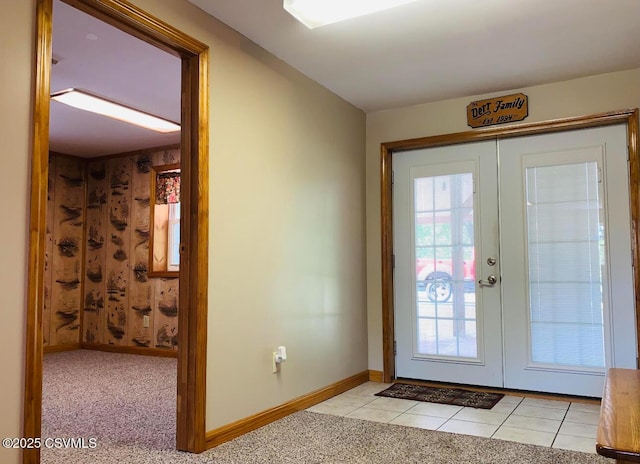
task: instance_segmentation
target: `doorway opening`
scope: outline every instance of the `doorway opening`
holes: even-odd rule
[[[62,0],[66,3],[127,33],[176,56],[181,59],[181,138],[181,202],[184,215],[181,226],[179,278],[182,284],[179,289],[178,338],[177,424],[176,443],[178,449],[193,452],[203,452],[205,440],[205,389],[207,290],[208,188],[208,47],[122,0]],[[53,1],[39,0],[37,4],[36,79],[34,103],[29,261],[25,366],[25,384],[23,437],[37,437],[41,436],[43,337],[44,275],[49,145],[50,84]],[[39,463],[39,450],[24,450],[23,463]]]
[[[636,360],[634,324],[629,209],[621,206],[629,203],[628,184],[616,181],[627,177],[626,126],[620,125],[408,151],[397,155],[394,171],[395,307],[396,373],[397,377],[594,397],[601,395],[607,367],[634,368]],[[428,287],[437,285],[451,289],[430,300]]]
[[[394,255],[394,244],[392,180],[391,171],[394,152],[425,148],[459,144],[469,142],[492,141],[507,139],[517,136],[539,134],[620,123],[626,125],[626,138],[628,149],[630,178],[629,183],[629,198],[631,223],[631,236],[633,253],[633,290],[638,294],[638,285],[640,281],[638,271],[638,238],[632,231],[637,230],[638,218],[640,218],[640,205],[637,192],[638,184],[638,110],[629,110],[586,117],[507,127],[502,129],[492,129],[419,139],[386,143],[382,145],[382,247],[383,337],[384,381],[389,382],[397,375],[397,362],[394,352],[394,343],[396,342],[397,322],[394,317],[394,280],[398,271],[393,269]],[[467,306],[466,281],[472,273],[463,272],[465,266],[458,266],[458,275],[453,277],[448,281],[442,278],[426,282],[423,291],[428,291],[427,286],[432,285],[431,299],[425,298],[432,305],[442,303],[446,305],[451,297],[448,293],[449,288],[459,287],[460,302],[465,301],[461,308]],[[472,277],[476,280],[482,280],[481,285],[486,288],[496,284],[489,281],[490,267],[484,267],[482,275]],[[465,256],[463,246],[460,256],[449,257],[462,263],[480,258],[476,256]],[[637,328],[638,322],[638,309],[636,306],[632,318]],[[464,220],[460,224],[460,237],[464,236]],[[460,211],[466,211],[469,205],[462,204]],[[496,369],[502,370],[499,364]],[[487,256],[481,258],[486,261]]]

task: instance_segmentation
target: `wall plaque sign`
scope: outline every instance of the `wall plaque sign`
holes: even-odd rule
[[[467,107],[467,117],[468,125],[474,128],[524,120],[528,115],[528,96],[522,93],[515,94],[477,101],[471,102]]]

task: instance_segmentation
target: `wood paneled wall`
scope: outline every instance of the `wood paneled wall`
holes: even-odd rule
[[[54,156],[50,158],[49,171],[49,180],[47,206],[47,217],[43,322],[43,330],[44,346],[50,346],[78,343],[81,312],[83,252],[83,232],[85,209],[85,173],[83,160],[58,156]]]
[[[50,288],[45,299],[44,325],[46,346],[81,342],[87,344],[170,349],[177,349],[178,278],[151,278],[147,277],[149,253],[149,210],[151,166],[179,163],[181,154],[178,148],[143,151],[122,156],[92,160],[73,159],[52,155],[50,163],[50,196],[47,223],[52,226],[51,237],[48,241],[45,289]],[[64,255],[56,258],[56,245],[61,239],[70,237],[69,244],[77,244],[76,261]],[[64,264],[66,286],[59,284],[50,276],[58,276],[60,263]],[[72,270],[79,270],[77,290],[71,299]],[[60,300],[62,292],[69,307],[60,307],[65,311],[58,315],[55,302]],[[81,213],[79,219],[68,220],[60,215],[78,209]],[[66,178],[83,180],[80,185],[70,185]],[[143,327],[143,318],[149,315],[149,327]],[[58,328],[73,316],[77,321]],[[58,202],[65,203],[65,208],[59,207]],[[62,219],[64,227],[56,226]],[[83,242],[83,224],[86,231]]]

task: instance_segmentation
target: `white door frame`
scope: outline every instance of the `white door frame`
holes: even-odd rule
[[[393,253],[392,175],[392,167],[393,153],[413,149],[472,142],[483,140],[507,138],[525,135],[538,134],[574,129],[623,123],[627,124],[627,134],[630,176],[629,182],[634,274],[634,287],[636,295],[640,295],[640,161],[638,109],[630,109],[582,117],[568,118],[535,123],[515,125],[505,127],[463,132],[422,138],[381,143],[381,241],[383,336],[383,382],[391,382],[395,376],[394,337]],[[635,311],[636,328],[640,328],[640,303],[636,302]]]

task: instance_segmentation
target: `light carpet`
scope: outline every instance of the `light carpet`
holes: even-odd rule
[[[42,450],[43,464],[63,463],[68,464],[108,463],[135,464],[155,463],[280,464],[350,463],[455,464],[485,463],[499,464],[607,464],[612,461],[595,455],[503,441],[406,427],[301,411],[198,455],[174,451],[175,417],[175,360],[79,351],[45,356],[43,437],[95,437],[99,441],[96,449],[64,449]]]

